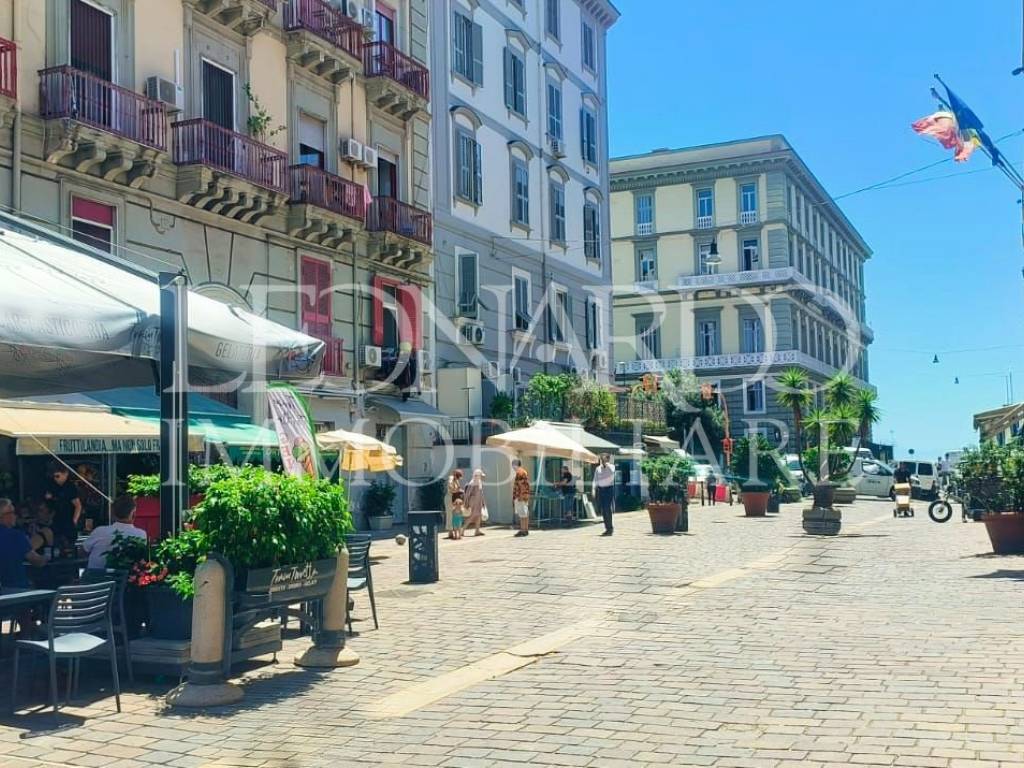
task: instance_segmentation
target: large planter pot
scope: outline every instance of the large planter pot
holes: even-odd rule
[[[655,502],[649,502],[647,507],[653,534],[671,534],[675,532],[676,525],[681,509],[681,505],[677,503]]]
[[[834,488],[834,504],[848,505],[854,503],[856,499],[856,490],[851,486],[840,486]]]
[[[1000,555],[1015,555],[1024,554],[1024,514],[1018,513],[1011,513],[1007,514],[986,514],[983,519],[992,545],[993,553]]]
[[[136,508],[134,525],[145,531],[150,542],[156,542],[160,537],[160,501],[158,497],[141,496],[136,498]]]
[[[816,507],[811,509],[804,509],[802,523],[804,532],[811,535],[835,536],[841,531],[841,513],[838,509]]]
[[[770,494],[767,490],[762,491],[758,490],[743,490],[742,495],[742,500],[746,517],[764,517],[767,512],[769,502]]]
[[[149,635],[155,639],[176,640],[186,640],[191,638],[192,622],[192,599],[182,599],[171,587],[160,585],[151,585],[144,589],[148,610],[148,625]]]
[[[829,509],[834,505],[836,487],[830,483],[820,483],[813,486],[813,504],[814,508],[823,509]]]
[[[393,515],[388,515],[386,516],[368,516],[367,520],[370,530],[380,531],[391,530],[393,523]]]

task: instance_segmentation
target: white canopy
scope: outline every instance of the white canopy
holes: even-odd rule
[[[0,396],[75,391],[153,383],[153,361],[159,357],[160,295],[157,283],[138,267],[117,265],[117,260],[6,215],[0,215],[0,358],[4,373],[0,380]],[[190,292],[189,297],[189,356],[194,380],[226,379],[253,371],[255,365],[272,374],[284,373],[296,377],[318,375],[324,343],[241,309]]]
[[[522,455],[576,460],[595,464],[599,461],[598,456],[576,441],[564,434],[548,422],[539,421],[528,427],[492,436],[486,439],[487,445],[505,448],[516,451]]]

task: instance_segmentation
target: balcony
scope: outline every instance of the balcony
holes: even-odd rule
[[[285,5],[284,18],[284,28],[287,33],[287,56],[300,67],[306,69],[333,84],[341,83],[362,70],[364,32],[363,28],[337,7],[323,0],[291,0]]]
[[[696,220],[696,229],[700,230],[711,229],[714,225],[714,216],[698,216]]]
[[[322,374],[326,376],[345,376],[344,344],[343,340],[334,336],[329,323],[321,323],[305,321],[303,325],[303,333],[325,342],[325,350],[323,360]]]
[[[406,268],[422,263],[432,246],[432,213],[389,197],[375,197],[368,211],[366,228],[371,234],[371,255],[387,263]]]
[[[380,109],[407,120],[419,113],[427,111],[429,103],[429,73],[426,67],[400,51],[391,44],[383,42],[374,42],[363,45],[364,71],[368,80],[366,90],[368,99]]]
[[[202,14],[244,36],[251,36],[265,26],[272,15],[276,13],[278,5],[277,0],[183,0],[184,4],[193,8],[195,12]]]
[[[290,194],[288,220],[288,229],[291,236],[330,247],[335,247],[341,243],[350,241],[356,231],[364,228],[366,216],[366,188],[358,184],[309,165],[294,165],[289,168]]]
[[[92,173],[110,181],[119,181],[137,188],[154,175],[167,146],[167,119],[163,104],[85,72],[68,66],[60,66],[39,71],[40,117],[51,122],[46,133],[45,155],[48,162],[73,168],[81,173]]]
[[[783,267],[773,269],[744,271],[712,274],[679,276],[677,280],[677,288],[687,291],[710,289],[752,287],[779,284],[796,283],[801,276],[794,267]]]
[[[0,37],[0,98],[15,100],[17,96],[17,81],[18,77],[17,66],[17,47],[13,42]]]
[[[758,213],[755,209],[751,211],[742,211],[740,214],[740,219],[739,221],[740,225],[752,225],[758,223]]]
[[[635,230],[637,236],[648,236],[653,234],[654,229],[653,222],[637,222]]]
[[[646,280],[636,281],[634,284],[634,289],[636,293],[645,293],[658,292],[659,288],[659,284],[657,279],[652,279],[650,280]]]
[[[277,211],[287,198],[287,154],[250,137],[227,129],[201,118],[172,123],[173,143],[173,162],[179,166],[177,189],[178,200],[241,221],[256,223]]]

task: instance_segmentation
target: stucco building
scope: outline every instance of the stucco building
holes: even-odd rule
[[[776,376],[785,368],[800,367],[817,383],[843,369],[865,383],[869,380],[868,347],[874,337],[866,321],[864,266],[872,254],[864,240],[784,137],[773,136],[613,159],[611,209],[616,375],[623,383],[676,368],[693,372],[702,381],[717,384],[725,395],[734,439],[756,429],[778,445],[792,429],[791,415],[776,404]]]
[[[315,419],[324,427],[345,427],[364,417],[383,434],[408,411],[427,411],[417,393],[432,390],[432,337],[423,316],[432,291],[429,34],[428,0],[289,0],[1,0],[0,9],[0,189],[0,205],[158,271],[184,269],[194,290],[242,306],[327,341],[324,377],[307,387]],[[429,474],[429,437],[423,428],[398,429],[390,438],[407,456],[405,472],[411,477]],[[261,403],[244,390],[224,397],[262,417]]]
[[[609,380],[610,296],[606,34],[619,15],[608,0],[437,0],[430,4],[434,185],[437,374],[439,407],[464,425],[489,414],[494,393],[516,394],[536,372],[559,373],[573,371]]]

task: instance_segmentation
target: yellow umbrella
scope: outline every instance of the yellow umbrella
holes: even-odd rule
[[[539,421],[529,427],[491,436],[486,441],[487,445],[506,448],[517,451],[522,455],[583,461],[587,463],[596,464],[599,460],[597,455],[547,422]]]
[[[339,469],[350,472],[361,471],[369,471],[373,472],[390,471],[402,466],[403,460],[394,447],[369,436],[344,430],[336,430],[316,435],[320,450],[341,452],[342,456]]]

